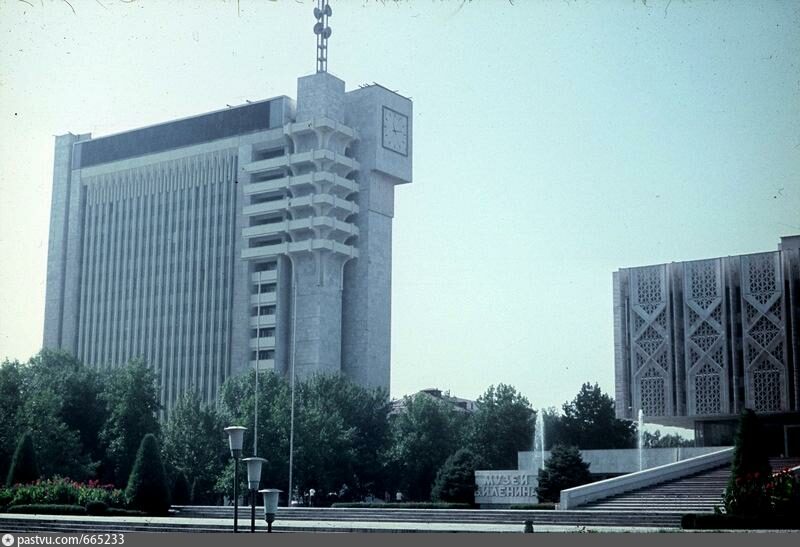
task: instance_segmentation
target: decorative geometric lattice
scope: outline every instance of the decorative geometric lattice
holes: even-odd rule
[[[755,367],[752,373],[753,385],[753,405],[756,411],[764,412],[777,411],[781,410],[781,374],[779,370],[766,360],[765,360]]]
[[[721,346],[713,353],[712,358],[716,364],[723,368],[725,367],[724,352],[723,348]]]
[[[770,351],[770,355],[779,362],[783,362],[784,356],[784,345],[782,341],[776,344]]]
[[[707,322],[703,322],[694,332],[690,337],[690,338],[704,353],[708,351],[711,346],[716,342],[719,337],[719,333],[712,327]]]
[[[720,397],[721,389],[720,375],[718,369],[706,363],[696,375],[694,379],[695,397],[695,414],[702,415],[719,414],[721,410],[721,401]]]
[[[710,313],[710,317],[714,319],[716,322],[721,324],[722,320],[722,306],[718,306]]]
[[[750,330],[749,334],[761,347],[766,348],[771,341],[781,332],[766,316],[762,316]]]
[[[775,264],[772,253],[766,253],[748,257],[748,293],[763,305],[777,292]]]
[[[663,338],[652,326],[648,326],[647,328],[637,340],[637,344],[650,356],[654,355],[656,351],[663,342]]]
[[[648,314],[652,314],[664,300],[662,289],[661,269],[657,267],[652,267],[648,268],[640,268],[637,272],[638,276],[637,291],[638,303]]]
[[[657,357],[652,360],[659,365],[664,372],[668,372],[669,368],[667,353],[662,351]]]
[[[719,297],[719,293],[717,281],[717,276],[716,261],[700,261],[687,264],[690,289],[690,298],[695,301],[698,305],[704,309],[708,309],[711,304]]]
[[[653,322],[659,325],[665,332],[667,329],[667,322],[666,309],[659,314]]]
[[[666,408],[665,385],[664,378],[659,375],[652,367],[643,376],[640,380],[640,408],[645,416],[662,416],[666,414]]]

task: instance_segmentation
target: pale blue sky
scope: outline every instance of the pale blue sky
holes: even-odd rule
[[[800,234],[800,2],[619,1],[399,1],[333,0],[329,69],[352,87],[374,81],[414,98],[414,183],[397,189],[394,246],[392,394],[397,396],[435,385],[464,397],[477,397],[490,383],[513,383],[537,406],[559,405],[574,395],[583,381],[596,381],[613,394],[612,271],[621,267],[776,249],[780,235]],[[314,71],[313,2],[241,0],[239,15],[236,0],[71,0],[75,13],[62,0],[0,0],[0,209],[0,357],[28,358],[41,344],[53,135],[73,131],[100,135],[282,94],[296,96],[296,78]]]

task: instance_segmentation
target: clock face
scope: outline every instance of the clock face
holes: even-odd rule
[[[404,156],[408,156],[408,117],[389,108],[384,106],[383,109],[383,122],[382,143],[383,147]]]

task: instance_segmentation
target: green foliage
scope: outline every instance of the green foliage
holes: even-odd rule
[[[170,506],[168,485],[156,438],[153,434],[146,434],[142,440],[133,467],[125,494],[130,506],[152,515],[163,515],[167,513]]]
[[[95,481],[80,483],[67,478],[55,477],[50,479],[37,481],[31,484],[18,485],[0,490],[0,497],[6,498],[10,496],[9,504],[19,505],[40,504],[68,504],[84,506],[93,501],[100,501],[110,506],[122,507],[126,504],[122,490],[114,489],[112,485],[101,485]]]
[[[19,415],[23,406],[21,364],[5,360],[0,366],[0,409],[0,479],[6,480],[15,448],[18,442],[19,428]]]
[[[83,506],[77,505],[48,505],[31,504],[29,505],[14,505],[6,509],[8,513],[59,515],[85,515],[87,512]]]
[[[557,503],[560,498],[560,491],[591,482],[588,464],[583,461],[579,451],[576,447],[563,445],[556,445],[552,449],[543,469],[538,471],[538,485],[536,489],[539,500],[543,500]]]
[[[357,386],[338,376],[318,375],[296,385],[295,409],[294,470],[295,485],[301,492],[313,488],[322,496],[329,492],[338,492],[344,488],[359,496],[381,488],[384,455],[388,448],[390,437],[387,416],[391,406],[386,393]],[[262,470],[262,482],[287,491],[290,411],[290,391],[288,383],[277,374],[261,373],[259,377],[258,444],[260,453],[269,456]],[[252,454],[254,423],[253,417],[255,372],[245,376],[230,378],[222,388],[221,402],[226,424],[236,423],[247,427],[244,454]],[[229,461],[216,483],[216,492],[231,496],[233,468]]]
[[[229,452],[225,438],[223,420],[212,406],[206,406],[196,392],[187,392],[177,403],[170,413],[163,434],[163,451],[165,467],[169,469],[181,470],[176,477],[176,489],[182,474],[186,487],[186,496],[174,498],[174,504],[185,504],[189,502],[189,486],[186,477],[190,476],[196,481],[194,495],[199,500],[213,498],[213,487],[229,458]]]
[[[448,458],[438,472],[432,491],[432,499],[436,502],[456,502],[474,505],[475,482],[474,473],[479,466],[479,461],[475,454],[467,449],[461,449]]]
[[[16,484],[22,484],[31,483],[37,480],[39,476],[35,450],[33,444],[32,432],[28,431],[23,434],[18,443],[13,457],[6,481],[6,486],[10,487]]]
[[[771,502],[766,487],[771,475],[771,471],[762,428],[757,415],[750,409],[745,409],[741,414],[735,441],[734,454],[730,478],[723,497],[726,513],[732,515],[747,515],[751,516],[765,514],[771,510]]]
[[[576,446],[582,449],[598,449],[631,448],[636,447],[636,425],[630,422],[616,419],[613,399],[602,392],[597,384],[585,383],[572,401],[563,405],[563,416],[556,420],[550,415],[551,426],[546,428],[545,440],[550,444],[563,444]]]
[[[694,447],[694,441],[675,434],[667,434],[662,436],[660,431],[656,430],[653,434],[644,430],[643,435],[643,444],[645,448],[666,448],[689,447]]]
[[[152,371],[142,361],[134,361],[115,370],[108,379],[107,387],[102,396],[108,409],[108,417],[102,429],[100,437],[106,448],[106,457],[104,478],[120,486],[125,485],[131,471],[134,457],[143,438],[149,434],[158,434],[160,430],[156,416],[159,406],[155,377]]]
[[[177,476],[173,488],[172,499],[172,503],[176,505],[188,505],[191,499],[190,492],[190,488],[185,473],[181,471]]]
[[[535,415],[528,400],[513,387],[504,383],[497,386],[490,386],[487,390],[477,401],[478,409],[471,417],[467,444],[476,454],[480,454],[487,469],[515,469],[517,464],[517,451],[530,450],[534,431]]]
[[[468,418],[462,413],[454,412],[450,406],[423,393],[410,397],[405,397],[403,401],[404,410],[392,416],[391,422],[393,439],[389,460],[389,469],[396,488],[406,493],[411,500],[429,500],[436,473],[450,455],[460,448]]]

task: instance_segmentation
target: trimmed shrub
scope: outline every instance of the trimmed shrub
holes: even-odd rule
[[[44,504],[77,505],[84,506],[93,501],[100,501],[110,506],[125,506],[124,493],[120,490],[114,489],[112,485],[101,485],[96,481],[90,481],[86,483],[80,483],[65,478],[55,477],[44,481],[39,480],[32,484],[18,485],[1,491],[12,497],[11,504],[16,505]]]
[[[754,411],[746,408],[741,414],[735,441],[734,455],[730,478],[723,497],[726,513],[730,515],[746,515],[750,516],[764,514],[771,510],[771,502],[766,486],[772,474],[765,443],[761,441],[764,437],[760,421]]]
[[[84,515],[87,513],[84,507],[77,505],[55,504],[28,504],[26,505],[13,505],[7,509],[7,513],[41,514],[58,515]]]
[[[31,431],[26,431],[18,442],[6,480],[6,486],[10,487],[16,484],[24,484],[31,483],[37,480],[39,475],[32,435]]]
[[[135,462],[129,479],[126,491],[126,497],[131,507],[153,515],[162,515],[167,514],[170,506],[170,495],[157,441],[153,434],[147,434],[142,440],[136,456]]]
[[[404,502],[380,503],[358,502],[338,502],[331,505],[334,508],[375,508],[408,509],[468,509],[472,508],[471,504],[463,503],[429,502]]]
[[[475,482],[474,474],[477,467],[477,458],[473,452],[467,449],[461,449],[448,458],[439,470],[432,491],[432,499],[436,502],[449,502],[474,504]]]
[[[720,514],[686,514],[681,517],[681,528],[686,529],[723,530],[766,529],[800,529],[800,522],[795,515],[773,515],[747,516]]]
[[[185,473],[182,471],[177,474],[173,488],[172,503],[176,505],[188,505],[190,502],[190,491],[188,481]]]
[[[96,516],[101,516],[106,514],[108,508],[106,504],[100,501],[90,501],[86,506],[86,514]]]
[[[538,485],[536,490],[539,500],[557,503],[562,490],[582,485],[591,482],[591,477],[589,471],[589,464],[585,463],[576,447],[561,445],[556,445],[551,449],[550,457],[545,463],[544,468],[538,471]]]

